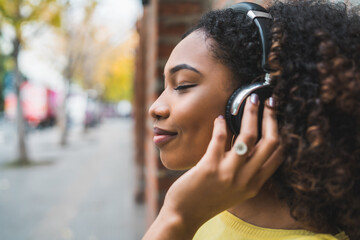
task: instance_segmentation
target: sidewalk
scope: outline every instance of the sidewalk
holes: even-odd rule
[[[6,165],[13,154],[13,149],[10,142],[1,143],[0,156],[0,240],[7,240],[99,240],[139,240],[145,231],[145,213],[144,206],[139,206],[133,201],[134,197],[135,172],[133,158],[132,122],[127,119],[109,120],[85,134],[80,131],[73,131],[69,137],[69,145],[62,149],[58,144],[59,137],[56,129],[38,131],[31,133],[28,140],[30,157],[38,164],[30,167],[10,167]]]

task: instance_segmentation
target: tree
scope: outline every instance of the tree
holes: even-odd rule
[[[132,96],[132,81],[134,70],[133,64],[134,60],[133,52],[137,41],[137,34],[132,34],[128,41],[120,44],[113,41],[105,25],[96,24],[93,17],[99,5],[96,0],[88,0],[84,6],[84,14],[81,20],[74,22],[72,14],[72,6],[68,3],[64,15],[61,30],[61,34],[63,41],[63,50],[66,61],[63,73],[66,88],[65,99],[67,99],[69,94],[69,88],[72,82],[76,82],[84,89],[94,89],[103,100],[115,102],[124,99],[130,100]],[[60,142],[61,145],[66,145],[68,133],[66,107],[67,101],[65,100],[61,109],[61,113],[59,119],[59,125],[62,131]]]
[[[5,75],[8,69],[7,69],[6,65],[8,58],[8,56],[0,53],[0,112],[4,111],[4,98],[3,94],[4,88],[4,81]]]
[[[23,35],[23,29],[24,25],[32,23],[38,23],[38,30],[45,24],[59,26],[60,22],[60,14],[61,9],[56,0],[39,0],[35,1],[29,0],[0,0],[0,10],[1,24],[8,24],[14,29],[15,35],[12,41],[12,46],[13,50],[11,56],[14,62],[14,69],[13,69],[15,85],[15,92],[18,100],[17,103],[17,122],[18,154],[17,162],[20,164],[29,164],[30,162],[28,157],[25,137],[25,124],[22,107],[20,99],[20,86],[23,80],[19,67],[19,54],[22,47],[24,47],[26,40]]]
[[[85,12],[84,17],[81,22],[74,23],[71,13],[71,4],[67,1],[63,10],[63,18],[60,35],[62,36],[63,42],[63,49],[66,61],[66,63],[63,71],[63,75],[65,82],[65,94],[64,100],[60,109],[60,113],[58,119],[61,132],[60,139],[60,145],[64,146],[67,144],[68,126],[66,106],[70,91],[70,87],[75,78],[83,79],[85,74],[89,75],[93,69],[87,67],[88,71],[83,71],[86,63],[94,59],[94,55],[96,52],[92,47],[92,37],[91,18],[97,5],[95,0],[89,0],[84,8]]]
[[[102,87],[103,90],[101,96],[104,101],[111,102],[117,102],[120,100],[131,100],[133,91],[133,83],[135,64],[135,55],[134,51],[135,47],[138,43],[138,37],[137,33],[133,32],[126,41],[122,43],[114,48],[108,49],[108,51],[104,52],[99,60],[99,64],[97,65],[96,72],[95,82]]]

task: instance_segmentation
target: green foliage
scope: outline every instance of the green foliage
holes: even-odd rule
[[[133,93],[133,81],[135,70],[135,49],[137,45],[138,41],[138,36],[134,31],[127,39],[116,47],[104,52],[98,60],[98,64],[96,65],[95,76],[94,80],[96,81],[95,84],[100,87],[101,97],[103,101],[110,102],[117,102],[121,100],[127,100],[131,101]]]
[[[111,102],[115,102],[121,100],[131,100],[132,96],[132,92],[134,69],[134,58],[121,58],[116,61],[111,62],[107,74],[104,78],[104,91],[102,97],[105,101]]]
[[[16,38],[22,43],[22,29],[21,29],[23,25],[32,22],[36,22],[43,23],[55,26],[60,26],[60,18],[62,7],[58,4],[56,0],[41,0],[37,1],[25,0],[0,0],[0,16],[2,21],[0,24],[5,22],[11,25],[14,29],[16,34]]]
[[[14,49],[18,49],[17,41],[21,45],[25,45],[22,33],[22,28],[25,24],[29,23],[34,22],[42,23],[55,26],[60,26],[61,19],[60,19],[62,7],[58,4],[56,0],[41,0],[37,1],[27,0],[0,0],[0,28],[5,22],[14,28],[15,34],[15,38],[12,43],[14,44]],[[8,63],[9,57],[4,55],[0,53],[0,111],[2,111],[4,106],[3,93],[3,81],[6,71],[11,70],[15,67],[12,63],[12,69],[8,69],[9,64]],[[12,59],[10,59],[13,63],[17,62],[18,55],[18,51],[13,51],[15,52],[11,55]]]

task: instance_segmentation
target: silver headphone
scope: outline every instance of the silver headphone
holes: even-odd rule
[[[270,47],[270,42],[267,40],[270,33],[270,27],[269,27],[272,17],[267,11],[266,9],[259,5],[247,2],[242,2],[229,7],[234,10],[247,15],[258,28],[261,40],[262,52],[262,67],[265,73],[265,77],[264,82],[258,82],[236,89],[229,99],[226,106],[226,121],[233,134],[238,135],[240,131],[241,121],[246,100],[252,93],[256,93],[259,97],[259,103],[260,101],[258,122],[259,136],[261,136],[262,114],[263,113],[264,101],[272,95],[273,89],[270,83],[271,80],[269,70],[266,63]]]

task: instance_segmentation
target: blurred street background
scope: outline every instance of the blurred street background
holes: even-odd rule
[[[134,239],[140,239],[145,230],[145,213],[143,204],[136,204],[134,200],[135,178],[135,171],[133,162],[132,129],[132,121],[128,118],[105,119],[100,126],[85,133],[80,129],[72,129],[69,135],[69,145],[63,149],[58,143],[58,131],[54,128],[35,130],[28,133],[29,153],[33,158],[32,165],[19,167],[10,164],[9,160],[14,159],[14,126],[9,123],[1,122],[0,131],[2,135],[0,150],[0,240],[19,240],[82,239],[86,240],[119,239],[129,240]]]
[[[136,25],[143,13],[142,0],[0,0],[0,240],[114,240],[118,239],[131,240],[141,239],[147,225],[143,193],[139,191],[138,170],[135,159],[133,110],[132,106],[136,50],[139,44],[139,36]]]

